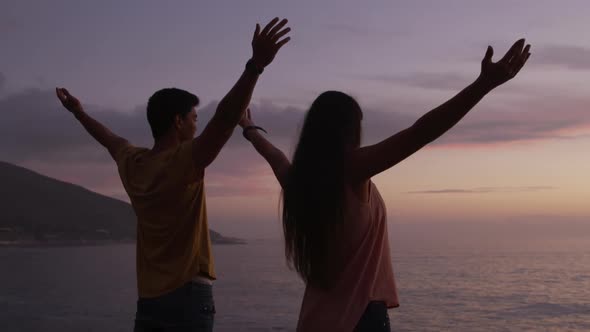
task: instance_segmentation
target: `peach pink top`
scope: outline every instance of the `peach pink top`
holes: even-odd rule
[[[388,308],[399,307],[399,302],[393,272],[389,245],[385,204],[374,184],[369,182],[369,201],[363,202],[349,189],[346,195],[346,205],[344,215],[344,236],[334,252],[334,261],[340,273],[329,290],[320,289],[307,285],[303,299],[298,322],[297,331],[313,332],[318,331],[353,331],[370,301],[384,301]]]

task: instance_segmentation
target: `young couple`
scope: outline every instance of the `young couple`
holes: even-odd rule
[[[273,60],[279,49],[289,41],[287,20],[275,18],[262,29],[257,24],[252,41],[253,56],[246,63],[243,73],[230,91],[220,102],[214,115],[200,135],[195,137],[199,99],[189,92],[173,88],[156,91],[147,102],[147,117],[155,141],[152,149],[136,147],[86,114],[81,103],[65,89],[57,88],[56,93],[61,102],[96,140],[108,150],[117,165],[119,174],[137,217],[136,260],[138,295],[135,331],[212,331],[215,311],[212,289],[215,272],[208,226],[204,186],[205,169],[212,163],[239,123],[243,130],[243,135],[268,162],[283,190],[282,213],[286,258],[306,284],[297,327],[297,331],[390,331],[387,309],[399,306],[389,247],[385,204],[371,178],[397,164],[439,137],[461,120],[486,94],[515,76],[528,60],[530,48],[522,39],[516,42],[498,63],[492,61],[493,50],[489,46],[481,64],[481,72],[474,82],[443,104],[421,117],[411,126],[374,145],[361,147],[361,125],[363,113],[358,103],[347,94],[335,91],[320,93],[306,114],[294,157],[290,160],[261,134],[248,108],[258,78]]]

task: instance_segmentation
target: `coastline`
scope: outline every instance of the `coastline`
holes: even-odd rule
[[[90,240],[81,239],[77,240],[51,240],[47,241],[31,240],[4,241],[0,241],[0,248],[43,248],[66,247],[95,246],[101,246],[125,244],[135,244],[135,239],[107,240]],[[235,238],[223,238],[221,239],[212,240],[212,245],[243,245],[248,243],[244,240]]]

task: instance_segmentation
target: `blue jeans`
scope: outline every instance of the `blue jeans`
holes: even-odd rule
[[[354,330],[356,332],[389,332],[391,331],[389,318],[385,302],[378,301],[374,301],[369,303],[366,309]]]
[[[134,332],[212,332],[213,328],[215,309],[212,292],[212,286],[194,282],[190,282],[171,292],[155,298],[140,298],[137,302],[137,310],[135,322]]]

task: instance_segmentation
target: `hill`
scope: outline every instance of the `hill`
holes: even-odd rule
[[[128,203],[90,191],[80,186],[54,179],[37,173],[28,169],[0,161],[0,200],[1,204],[0,225],[0,245],[38,245],[93,244],[134,241],[136,232],[136,219],[131,207]],[[228,238],[211,230],[212,243],[242,243],[240,239]]]

